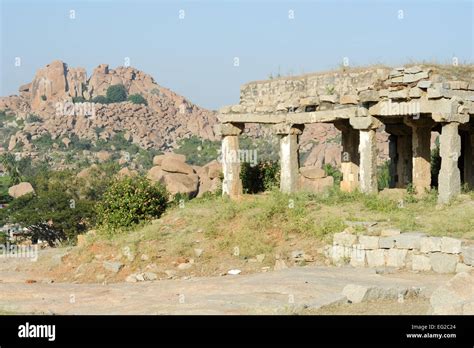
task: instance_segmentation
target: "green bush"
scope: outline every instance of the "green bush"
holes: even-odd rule
[[[378,190],[382,190],[389,187],[390,183],[390,171],[389,167],[390,165],[390,161],[385,161],[382,165],[378,166],[377,181],[378,179]]]
[[[131,227],[142,222],[157,218],[165,211],[168,197],[166,189],[160,184],[153,184],[146,178],[141,176],[132,178],[128,177],[116,181],[107,189],[97,207],[98,220],[98,224],[110,231],[117,229]]]
[[[43,101],[46,101],[47,99],[46,95],[42,95],[41,98]]]
[[[180,140],[178,144],[179,148],[175,150],[176,153],[186,155],[186,162],[193,165],[197,165],[201,166],[206,164],[218,157],[218,151],[220,148],[220,142],[216,141],[204,140],[194,135],[188,138]]]
[[[86,99],[85,98],[81,96],[76,96],[78,97],[73,97],[72,100],[73,103],[81,103],[86,102]]]
[[[148,105],[147,101],[142,95],[138,94],[133,94],[128,97],[128,101],[130,101],[135,104],[139,104]]]
[[[242,180],[243,188],[244,192],[249,193],[255,193],[272,190],[271,189],[279,186],[280,170],[279,163],[271,161],[267,161],[263,162],[260,162],[255,166],[252,167],[248,162],[241,164],[241,171],[240,176]]]
[[[342,180],[342,172],[332,165],[328,163],[329,164],[325,164],[323,168],[326,174],[326,175],[331,176],[334,178],[334,183],[336,186],[340,186],[339,185]]]
[[[91,99],[91,101],[92,103],[107,104],[109,103],[109,101],[107,97],[99,95],[100,96],[97,96]]]
[[[41,122],[42,122],[42,118],[39,117],[39,116],[32,114],[28,115],[28,116],[26,120],[28,123]]]
[[[106,94],[106,96],[107,100],[111,103],[117,103],[121,102],[126,101],[127,97],[127,92],[124,85],[120,84],[116,85],[113,85],[108,87]]]
[[[439,137],[438,137],[435,142],[436,146],[431,152],[431,186],[434,187],[438,187],[438,180],[439,172],[441,168],[441,160],[439,142]]]

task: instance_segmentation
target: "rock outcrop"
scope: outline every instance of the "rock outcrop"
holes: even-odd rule
[[[22,182],[18,184],[13,186],[8,189],[8,193],[11,197],[15,198],[18,198],[24,195],[35,192],[31,184],[27,182]]]

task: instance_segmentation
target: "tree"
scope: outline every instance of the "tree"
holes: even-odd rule
[[[126,101],[127,97],[127,92],[124,85],[120,84],[116,85],[113,85],[108,87],[106,94],[106,97],[110,104],[111,103],[116,103]]]
[[[130,101],[135,104],[139,104],[148,105],[147,101],[142,95],[138,94],[133,94],[128,97],[128,101]]]
[[[168,194],[164,186],[158,183],[153,183],[144,177],[141,176],[137,177],[126,177],[116,181],[107,189],[97,207],[97,212],[98,224],[110,230],[130,227],[139,223],[160,217],[165,210],[168,198]]]
[[[10,182],[13,186],[21,182],[21,175],[19,170],[17,161],[16,161],[14,156],[11,153],[7,153],[0,156],[0,162],[4,167],[6,172],[9,174],[10,178]]]

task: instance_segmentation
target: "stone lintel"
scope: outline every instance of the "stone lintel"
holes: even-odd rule
[[[278,135],[301,135],[304,129],[304,124],[279,123],[281,124],[275,124],[273,127],[274,133]]]
[[[236,136],[241,134],[243,130],[245,125],[242,123],[222,123],[214,126],[214,131],[216,135],[224,137],[225,136]]]
[[[430,129],[434,126],[435,122],[432,118],[424,117],[405,117],[403,121],[408,126],[412,128],[430,128]]]
[[[455,122],[459,124],[463,124],[469,122],[470,118],[469,114],[466,113],[464,114],[444,113],[436,112],[432,114],[432,117],[435,122],[444,123],[448,123]]]
[[[375,118],[371,116],[368,116],[364,117],[351,117],[349,121],[350,121],[350,125],[355,129],[362,130],[368,130],[375,129],[379,128],[382,124],[380,121]]]

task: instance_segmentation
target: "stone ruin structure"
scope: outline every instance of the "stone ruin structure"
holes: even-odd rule
[[[431,132],[439,132],[441,167],[438,180],[439,202],[446,203],[460,193],[462,182],[474,187],[474,66],[453,66],[423,65],[396,68],[379,67],[342,70],[331,72],[251,82],[241,86],[240,104],[221,108],[218,118],[220,122],[215,131],[222,137],[223,193],[233,197],[241,195],[240,164],[235,154],[239,152],[239,136],[247,123],[270,124],[280,139],[281,191],[288,193],[298,190],[299,163],[298,156],[298,139],[307,124],[318,123],[331,123],[341,131],[342,137],[341,170],[343,175],[341,189],[348,192],[357,189],[365,193],[377,193],[377,156],[375,135],[377,129],[383,129],[390,134],[389,141],[391,188],[405,188],[410,184],[419,195],[431,189]]]

